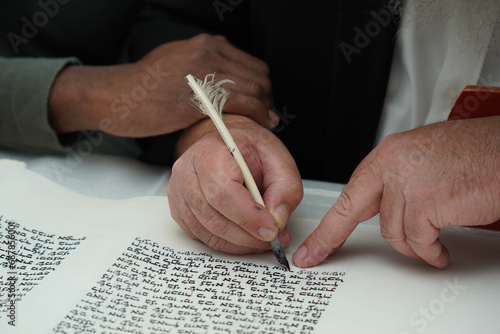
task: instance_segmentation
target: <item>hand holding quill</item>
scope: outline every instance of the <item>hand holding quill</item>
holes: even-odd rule
[[[230,152],[237,162],[243,174],[245,186],[249,191],[253,197],[255,201],[265,207],[263,199],[248,167],[241,153],[224,123],[221,116],[224,104],[230,93],[222,88],[222,84],[227,83],[235,83],[230,80],[215,81],[215,74],[210,74],[206,76],[204,82],[191,75],[187,75],[185,79],[195,94],[192,100],[193,105],[203,113],[209,116],[214,123]],[[278,240],[275,239],[271,241],[271,246],[278,262],[290,269],[288,261]]]

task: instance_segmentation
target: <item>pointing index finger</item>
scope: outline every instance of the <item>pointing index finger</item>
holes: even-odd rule
[[[309,267],[314,266],[320,263],[329,255],[337,251],[342,245],[359,223],[372,217],[379,212],[381,198],[383,187],[382,179],[377,170],[371,168],[365,163],[366,168],[361,165],[357,168],[348,184],[344,188],[340,196],[321,221],[318,227],[312,232],[295,253],[293,257],[293,263],[299,267]]]

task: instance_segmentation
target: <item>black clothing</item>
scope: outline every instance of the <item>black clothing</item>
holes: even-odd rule
[[[232,43],[267,62],[270,67],[276,109],[282,120],[275,132],[288,148],[296,161],[303,178],[346,183],[357,164],[372,150],[383,103],[391,64],[396,28],[395,20],[386,8],[383,1],[363,0],[316,1],[310,2],[291,0],[208,1],[190,0],[150,0],[150,7],[141,14],[141,19],[133,32],[128,55],[129,59],[136,60],[159,44],[178,39],[188,38],[202,32],[224,34]],[[165,162],[166,157],[162,150],[163,145],[157,145],[156,150],[150,146],[143,158],[152,162]],[[175,134],[162,137],[168,143]]]

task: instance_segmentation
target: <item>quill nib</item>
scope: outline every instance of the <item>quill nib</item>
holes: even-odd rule
[[[275,239],[270,242],[270,243],[275,256],[278,262],[283,265],[290,271],[290,266],[282,247],[281,246],[278,240],[279,239]]]

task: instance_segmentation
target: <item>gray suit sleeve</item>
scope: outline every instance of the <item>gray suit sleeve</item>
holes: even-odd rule
[[[49,124],[48,115],[48,99],[52,85],[59,72],[68,65],[79,64],[77,58],[6,58],[0,57],[0,146],[58,152],[66,151],[64,137],[58,136]]]

